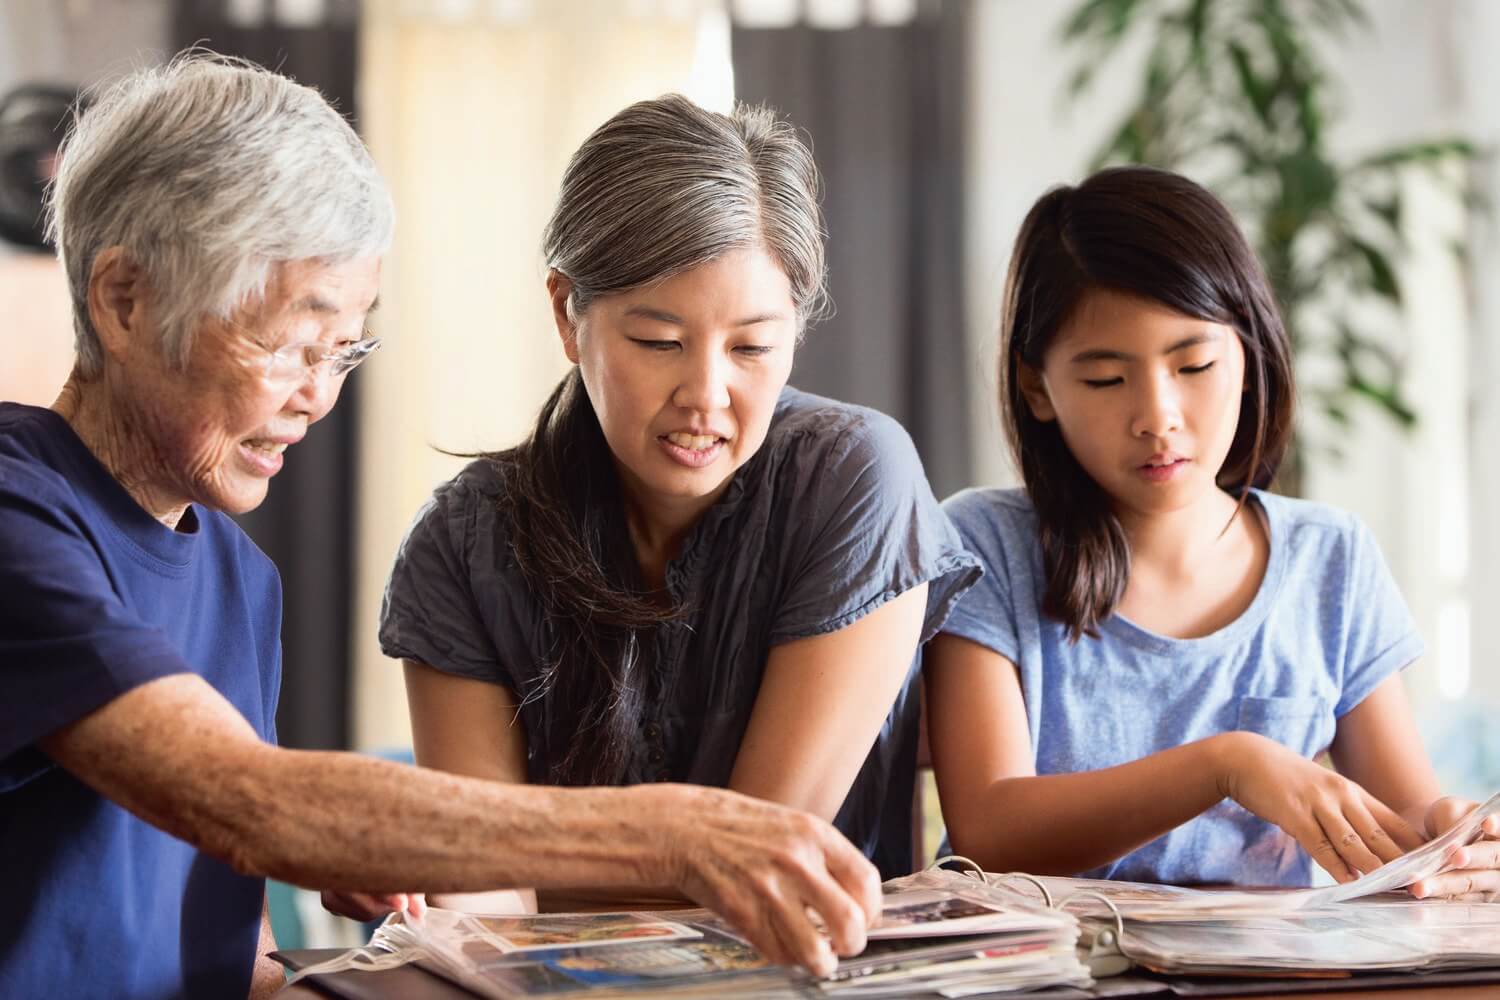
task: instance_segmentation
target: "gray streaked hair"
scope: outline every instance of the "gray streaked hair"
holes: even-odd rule
[[[395,216],[390,196],[366,148],[350,126],[317,91],[243,60],[192,49],[160,67],[138,70],[92,93],[88,108],[77,117],[60,151],[58,173],[48,195],[48,231],[66,271],[72,299],[78,369],[91,378],[103,368],[103,351],[87,307],[90,277],[99,252],[118,245],[146,274],[165,355],[176,366],[186,365],[194,326],[207,314],[225,319],[237,308],[260,299],[276,264],[309,258],[341,262],[389,249]]]
[[[778,262],[789,279],[800,327],[827,309],[823,224],[818,202],[819,179],[812,155],[793,127],[765,107],[740,104],[728,115],[707,111],[678,94],[631,104],[593,132],[570,160],[543,243],[546,262],[574,283],[568,305],[574,316],[581,316],[595,297],[659,281],[743,247],[763,245]]]

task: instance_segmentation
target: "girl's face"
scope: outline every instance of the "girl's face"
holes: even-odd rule
[[[576,325],[568,319],[565,303],[571,284],[556,272],[549,281],[555,316],[569,359],[580,366],[582,378],[629,495],[649,509],[671,513],[700,508],[716,499],[734,474],[763,444],[777,400],[790,375],[798,326],[789,280],[769,252],[757,247],[737,250],[658,283],[596,298]]]
[[[1117,507],[1147,515],[1185,508],[1217,488],[1215,481],[1235,436],[1245,379],[1243,345],[1233,327],[1186,316],[1155,302],[1119,292],[1098,289],[1088,293],[1046,351],[1040,371],[1021,365],[1021,388],[1036,419],[1057,422],[1067,446],[1089,476],[1110,495]]]

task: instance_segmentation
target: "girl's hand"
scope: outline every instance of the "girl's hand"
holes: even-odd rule
[[[1448,855],[1448,863],[1454,869],[1419,881],[1409,886],[1409,892],[1416,898],[1443,898],[1473,902],[1491,902],[1500,897],[1500,814],[1487,817],[1481,828],[1481,839],[1468,846],[1457,848]],[[1425,821],[1428,835],[1436,837],[1455,826],[1478,806],[1474,801],[1453,797],[1445,797],[1435,800],[1427,811]]]
[[[1333,771],[1307,759],[1269,738],[1248,731],[1225,734],[1219,791],[1257,816],[1281,828],[1297,840],[1317,864],[1341,883],[1351,881],[1425,842],[1399,815],[1357,784]]]
[[[324,908],[337,915],[363,922],[380,918],[393,911],[398,911],[419,918],[425,913],[427,907],[424,895],[420,893],[373,894],[326,890],[320,895]]]

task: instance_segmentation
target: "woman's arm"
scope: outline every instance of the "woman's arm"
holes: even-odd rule
[[[519,701],[506,686],[447,674],[425,664],[409,660],[403,662],[416,761],[419,765],[462,775],[513,784],[526,784],[526,733],[519,717]],[[432,900],[435,905],[472,912],[493,913],[536,913],[536,895],[532,888],[489,892],[435,895]]]
[[[179,673],[140,685],[41,741],[41,749],[81,781],[141,818],[247,874],[275,877],[295,884],[348,890],[461,892],[498,886],[568,887],[582,884],[621,888],[668,884],[723,915],[773,961],[798,961],[823,974],[832,969],[832,955],[803,908],[822,914],[840,954],[854,954],[863,946],[865,924],[879,913],[879,876],[858,851],[822,820],[718,790],[677,785],[630,789],[545,789],[470,778],[343,753],[285,750],[265,744],[233,706],[199,676]]]
[[[1007,658],[966,639],[942,633],[928,645],[924,660],[930,742],[944,814],[954,850],[990,870],[1069,875],[1109,863],[1189,820],[1227,796],[1296,837],[1317,862],[1343,881],[1401,852],[1393,837],[1410,846],[1416,839],[1398,817],[1356,786],[1266,738],[1245,731],[1220,734],[1110,768],[1069,774],[1036,776],[1024,701],[1016,667]],[[1336,826],[1334,815],[1356,814],[1335,839],[1324,828]],[[1348,843],[1341,834],[1352,825],[1364,834]]]
[[[829,820],[836,814],[866,758],[914,660],[925,613],[927,587],[924,583],[894,598],[851,625],[828,634],[798,640],[773,647],[728,784],[732,790],[803,809]]]

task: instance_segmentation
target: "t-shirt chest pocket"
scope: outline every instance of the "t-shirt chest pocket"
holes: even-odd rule
[[[1330,700],[1310,694],[1298,696],[1256,697],[1246,696],[1239,699],[1236,729],[1260,734],[1274,740],[1308,758],[1315,757],[1328,747],[1334,734],[1335,723]]]

